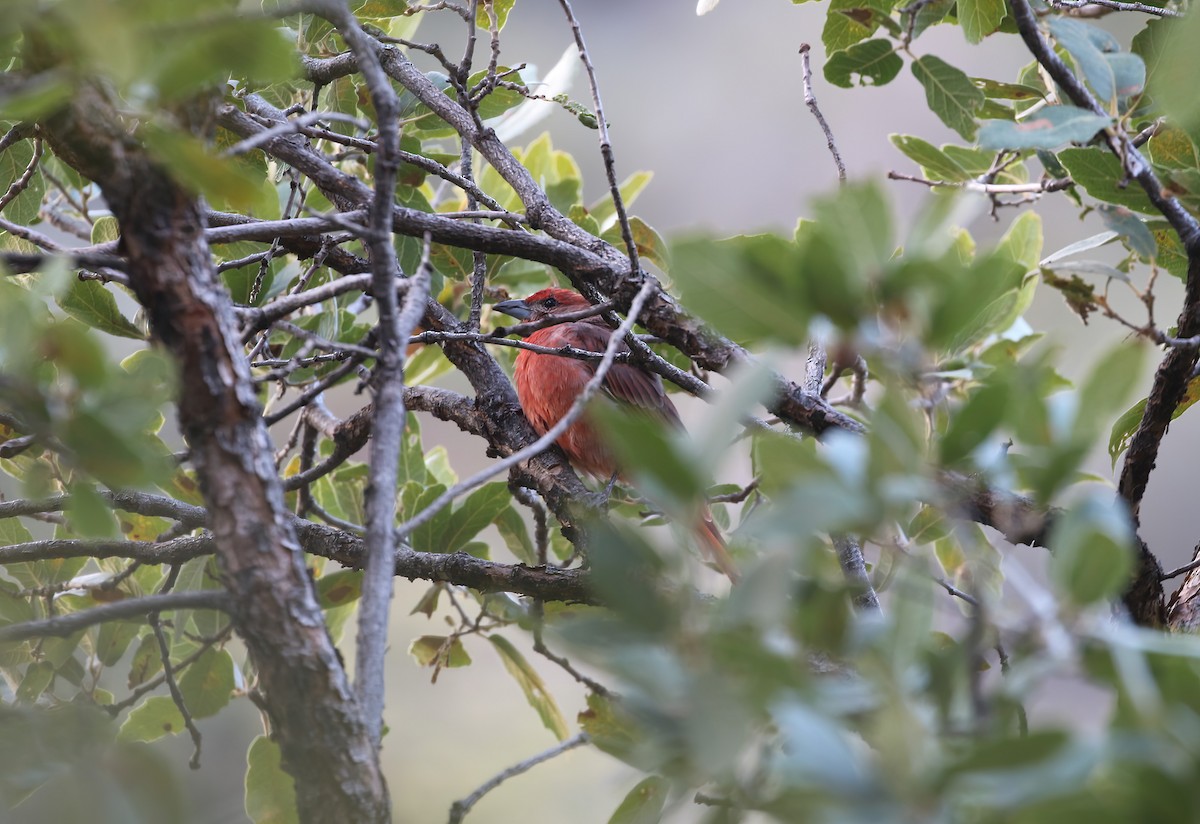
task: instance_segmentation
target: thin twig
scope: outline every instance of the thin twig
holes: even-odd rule
[[[310,112],[238,142],[221,153],[223,157],[233,157],[260,147],[278,137],[289,134],[303,132],[305,127],[327,120],[346,122],[352,124],[360,131],[365,132],[369,130],[370,124],[354,116],[338,112]]]
[[[425,266],[411,282],[401,310],[395,285],[400,272],[392,239],[392,215],[399,162],[399,101],[393,85],[381,66],[376,44],[342,2],[322,2],[323,12],[338,30],[355,55],[375,110],[378,139],[367,243],[371,253],[371,281],[378,314],[377,337],[379,351],[373,376],[374,401],[369,482],[365,495],[367,549],[359,613],[355,689],[371,740],[378,749],[382,734],[385,687],[384,663],[387,644],[387,624],[394,579],[393,539],[399,459],[406,419],[403,388],[406,339],[416,324],[428,290],[429,276]]]
[[[100,623],[144,616],[152,612],[185,609],[210,609],[229,610],[231,603],[228,593],[223,590],[201,590],[128,599],[105,604],[78,612],[8,625],[0,628],[0,642],[11,642],[46,636],[66,637],[75,632]]]
[[[914,182],[933,188],[956,188],[990,195],[1013,194],[1038,194],[1061,191],[1075,185],[1071,177],[1060,178],[1046,178],[1036,182],[1012,184],[983,183],[977,180],[973,180],[957,182],[926,179],[894,171],[888,171],[888,179]]]
[[[636,273],[640,271],[639,255],[626,210],[620,191],[615,169],[615,158],[612,148],[595,70],[593,65],[577,19],[568,0],[558,0],[570,24],[579,53],[587,75],[595,111],[600,148],[611,194],[630,264],[630,271]]]
[[[144,695],[162,685],[166,679],[163,673],[137,686],[128,697],[116,703],[101,706],[114,719],[119,713],[135,704]],[[220,643],[227,639],[232,633],[232,624],[227,624],[223,629],[211,636],[199,639],[200,647],[181,660],[174,666],[174,673],[179,674],[205,654],[214,645]]]
[[[1185,16],[1182,12],[1167,8],[1151,6],[1138,2],[1118,2],[1118,0],[1048,0],[1052,7],[1068,9],[1084,9],[1088,7],[1100,7],[1117,11],[1139,12],[1169,18],[1181,18]]]
[[[1160,576],[1160,580],[1167,580],[1189,572],[1200,567],[1200,557],[1190,562],[1167,572],[1165,572]]]
[[[498,326],[490,333],[489,337],[506,337],[512,335],[517,335],[525,337],[538,330],[565,323],[569,323],[600,315],[615,308],[617,302],[608,300],[583,309],[553,315],[549,315],[538,320],[507,326]]]
[[[533,767],[570,750],[588,743],[590,739],[587,733],[582,732],[541,753],[505,769],[490,779],[465,798],[454,802],[451,807],[449,817],[449,824],[461,824],[468,812],[482,797],[505,781],[526,772]]]
[[[598,682],[578,671],[567,658],[555,654],[545,645],[543,635],[543,612],[542,601],[537,601],[536,606],[535,622],[533,628],[534,651],[554,663],[594,693],[603,696],[609,695],[610,691]]]
[[[805,43],[800,46],[799,52],[802,62],[802,80],[804,100],[806,105],[812,113],[820,126],[826,138],[827,144],[837,168],[839,181],[845,183],[847,176],[846,170],[831,130],[817,103],[812,85],[812,75],[809,56],[810,50],[809,44]]]
[[[33,155],[22,174],[14,181],[0,198],[0,212],[20,195],[28,186],[39,165],[43,152],[43,140],[35,137],[33,141]]]
[[[188,708],[178,684],[170,657],[170,646],[162,627],[158,611],[149,613],[147,618],[157,641],[163,669],[163,676],[172,700],[182,717],[193,743],[193,753],[188,765],[193,769],[199,769],[202,744],[202,737]]]

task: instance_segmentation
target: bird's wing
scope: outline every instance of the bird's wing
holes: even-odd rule
[[[654,413],[673,425],[679,425],[680,421],[677,411],[664,390],[659,376],[632,365],[615,362],[606,374],[602,387],[609,396],[616,400]],[[574,341],[573,345],[592,351],[603,352],[612,333],[606,328],[593,323],[578,322],[564,325],[570,327],[567,332]],[[629,352],[628,346],[623,342],[619,345],[618,352]],[[596,362],[587,362],[594,374]]]

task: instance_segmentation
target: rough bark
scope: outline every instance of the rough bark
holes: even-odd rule
[[[232,594],[231,616],[255,663],[273,732],[295,784],[302,819],[313,822],[390,820],[389,798],[376,753],[319,608],[273,464],[271,447],[236,331],[231,303],[219,280],[204,235],[204,214],[198,199],[175,184],[128,134],[114,107],[99,89],[84,87],[68,109],[42,124],[57,155],[97,183],[119,223],[130,284],[147,313],[156,338],[177,359],[180,375],[179,417],[206,502],[223,582]]]

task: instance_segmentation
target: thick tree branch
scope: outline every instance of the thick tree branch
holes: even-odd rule
[[[462,553],[446,554],[400,549],[394,553],[395,575],[412,580],[425,580],[470,587],[485,593],[503,591],[549,601],[597,603],[591,591],[589,572],[580,569],[564,570],[554,566],[531,567],[490,562]],[[204,535],[163,542],[67,540],[27,542],[0,549],[0,562],[86,557],[119,557],[140,560],[147,564],[176,563],[215,552],[212,536]],[[363,538],[295,516],[289,516],[304,552],[337,561],[348,568],[362,569],[365,553]],[[115,508],[135,513],[177,519],[187,525],[200,527],[207,520],[206,510],[161,496],[144,493],[103,493]],[[0,518],[64,510],[70,497],[62,495],[51,498],[0,502]],[[450,409],[454,404],[437,389],[411,406],[415,409],[427,403],[431,411],[440,406]],[[458,408],[453,413],[461,425],[471,426],[476,415]]]
[[[1175,410],[1182,399],[1198,355],[1197,350],[1171,348],[1160,363],[1141,421],[1131,438],[1122,469],[1117,491],[1129,506],[1135,525],[1138,520],[1140,505],[1163,438]],[[1165,191],[1148,163],[1120,129],[1108,129],[1105,134],[1109,148],[1121,161],[1127,174],[1136,181],[1179,236],[1188,256],[1188,273],[1183,307],[1177,322],[1176,337],[1187,338],[1200,334],[1200,224],[1176,199]],[[1074,104],[1098,114],[1106,113],[1099,102],[1058,56],[1039,30],[1035,16],[1026,0],[1012,0],[1013,13],[1019,32],[1030,51]],[[1140,623],[1158,625],[1165,621],[1160,564],[1144,543],[1139,541],[1137,566],[1133,580],[1124,598],[1132,616]]]
[[[275,471],[272,450],[236,332],[231,304],[216,272],[204,235],[204,216],[195,198],[175,184],[145,153],[99,88],[82,86],[67,109],[42,124],[57,155],[99,185],[120,226],[131,286],[147,312],[156,335],[180,366],[180,421],[208,506],[220,569],[233,596],[232,616],[255,661],[285,766],[294,775],[301,818],[312,822],[349,818],[366,822],[387,820],[391,810],[376,752],[317,603]],[[28,51],[44,61],[53,51],[35,46]],[[206,113],[198,105],[192,121],[203,123]]]

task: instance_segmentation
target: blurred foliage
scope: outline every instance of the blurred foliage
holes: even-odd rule
[[[613,805],[611,822],[649,824],[685,805],[701,804],[709,821],[735,822],[754,810],[775,821],[1194,821],[1200,779],[1200,641],[1127,626],[1111,612],[1135,562],[1129,514],[1080,467],[1105,439],[1115,466],[1146,406],[1128,397],[1147,356],[1134,341],[1104,353],[1076,388],[1057,373],[1058,356],[1022,318],[1043,282],[1082,315],[1110,312],[1105,290],[1117,284],[1147,295],[1159,268],[1185,278],[1184,246],[1112,154],[1092,140],[1102,129],[1138,129],[1168,115],[1144,146],[1154,168],[1187,210],[1200,211],[1200,107],[1194,94],[1196,18],[1151,20],[1127,45],[1096,23],[1042,7],[1044,32],[1101,102],[1103,115],[1067,105],[1033,64],[1011,78],[974,77],[921,48],[931,27],[959,27],[969,44],[1015,28],[1002,0],[831,0],[823,34],[826,80],[841,87],[892,83],[907,63],[932,112],[962,140],[938,146],[911,134],[891,139],[935,189],[919,212],[900,221],[879,183],[855,181],[815,201],[791,235],[690,236],[669,244],[644,218],[629,219],[637,250],[714,329],[759,352],[801,353],[817,338],[834,361],[825,377],[869,428],[867,436],[801,437],[782,426],[742,429],[774,388],[767,370],[743,372],[688,436],[609,408],[595,412],[643,499],[614,495],[613,522],[596,525],[589,558],[600,609],[480,594],[440,582],[423,588],[412,609],[438,621],[438,631],[404,640],[414,663],[431,671],[470,666],[490,646],[546,730],[560,742],[581,728],[596,747],[647,774]],[[183,533],[169,520],[112,511],[107,492],[138,488],[200,505],[196,479],[173,456],[174,367],[148,342],[145,320],[120,279],[72,271],[59,259],[33,275],[0,275],[0,449],[0,468],[28,498],[67,494],[61,516],[0,519],[0,626],[68,614],[173,587],[174,592],[220,587],[214,560],[196,557],[169,571],[105,556],[6,562],[3,552],[47,538],[151,541]],[[229,156],[239,137],[188,119],[198,99],[245,107],[245,96],[339,115],[309,140],[341,172],[371,185],[371,158],[355,144],[371,137],[375,114],[360,76],[341,77],[319,90],[298,79],[301,58],[338,55],[345,45],[325,19],[272,4],[168,0],[9,1],[0,17],[0,134],[53,114],[84,84],[99,81],[128,118],[130,136],[213,209],[273,220],[333,207],[315,187],[258,150]],[[0,796],[24,821],[183,821],[174,773],[147,744],[186,729],[179,703],[167,693],[160,641],[146,622],[128,620],[0,647]],[[82,245],[120,241],[96,188],[30,131],[0,153],[1,252],[38,253],[21,227],[75,225]],[[504,482],[478,488],[407,536],[411,549],[531,564],[575,555],[557,528],[544,537]],[[176,611],[162,626],[183,706],[194,720],[209,717],[253,693],[257,677],[219,612]],[[314,356],[314,342],[364,345],[374,321],[356,290],[312,305],[250,346],[255,377],[303,391],[341,366]],[[1065,509],[1053,526],[1048,582],[1034,580],[998,535],[962,518],[939,484],[948,469]],[[1047,254],[1037,211],[1019,211],[999,241],[982,249],[968,230],[979,204],[956,189],[992,184],[1030,193],[1045,181],[1102,218],[1108,230]],[[214,245],[214,260],[236,307],[255,307],[329,283],[337,272],[264,243]],[[545,134],[512,138],[512,150],[555,207],[586,232],[622,248],[616,205],[609,194],[585,204],[580,164]],[[512,60],[453,82],[444,65],[425,74],[448,98],[472,100],[479,118],[498,128],[527,107],[567,108],[572,129],[597,124],[580,104],[541,100],[525,65]],[[398,518],[411,519],[459,480],[444,447],[425,448],[418,417],[410,415],[399,462]],[[254,822],[298,821],[293,788],[266,731],[248,750],[245,809]],[[745,578],[726,592],[696,560],[685,528],[707,492]],[[455,131],[412,93],[400,90],[403,149],[449,167],[461,156]],[[367,465],[349,460],[310,486],[323,518],[353,532],[363,523]],[[339,643],[361,593],[360,573],[307,558],[332,638]],[[587,669],[587,711],[569,720],[541,674],[560,657],[528,658],[522,648],[528,633]],[[1027,714],[1023,707],[1068,679],[1105,695],[1088,730]],[[461,318],[468,315],[475,258],[469,250],[434,243],[434,297]],[[469,198],[415,164],[402,166],[395,202],[428,213],[462,212]],[[403,0],[355,0],[350,6],[370,31],[396,42],[416,39],[427,12]],[[866,545],[883,611],[856,611],[832,543],[850,533]],[[517,297],[563,278],[543,263],[487,254],[488,288]],[[412,348],[407,381],[432,385],[453,371],[437,345]],[[476,161],[478,187],[504,209],[523,211],[519,196],[492,166]],[[476,35],[521,23],[515,0],[477,4]],[[750,463],[756,485],[708,487],[729,458]],[[871,368],[865,395],[832,373],[862,357]],[[396,236],[397,258],[409,274],[421,260],[420,240]],[[628,207],[651,181],[639,170],[618,185]],[[1119,243],[1123,257],[1114,265],[1077,256]],[[1195,380],[1176,415],[1200,397]],[[678,366],[687,359],[655,343]]]

